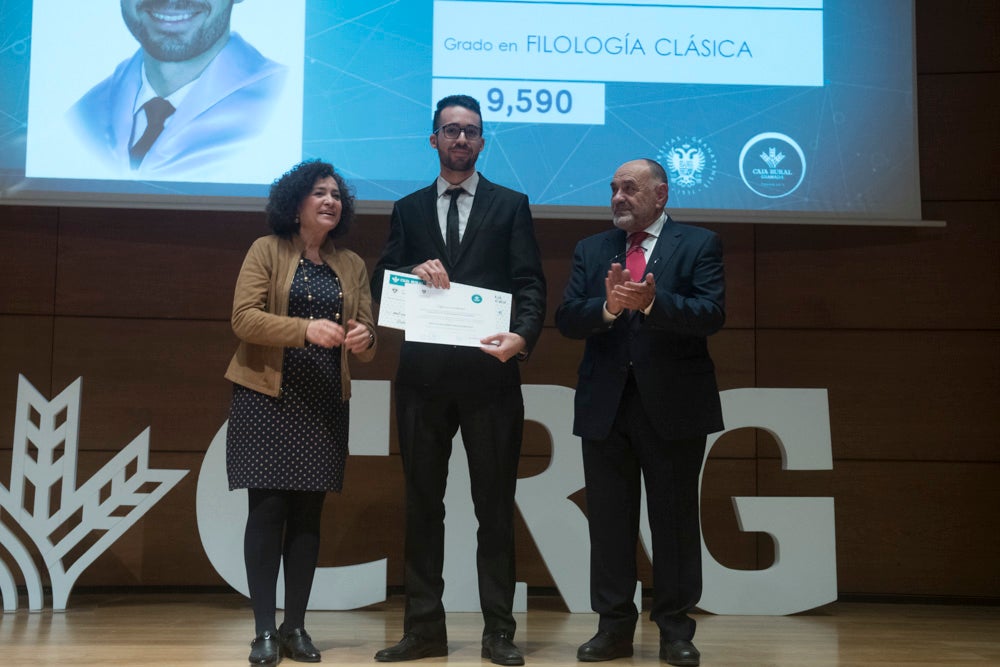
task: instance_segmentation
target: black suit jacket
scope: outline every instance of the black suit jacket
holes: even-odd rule
[[[438,220],[436,182],[395,202],[390,221],[389,238],[373,273],[371,286],[374,299],[380,300],[384,270],[411,272],[414,266],[436,257],[444,264],[452,281],[513,294],[510,331],[524,337],[529,353],[540,335],[545,313],[546,287],[527,196],[494,183],[481,176],[455,264],[450,262]],[[520,384],[518,365],[512,360],[504,363],[476,348],[403,342],[396,381],[403,384],[444,388],[461,392],[487,391],[498,386]]]
[[[723,424],[714,367],[708,352],[706,337],[721,328],[725,320],[724,301],[725,292],[721,242],[714,232],[673,222],[669,216],[646,264],[656,281],[656,296],[649,316],[626,311],[610,324],[602,316],[606,295],[604,280],[612,262],[624,263],[626,233],[616,228],[587,238],[576,245],[570,279],[554,320],[562,333],[571,338],[586,339],[585,352],[579,368],[575,404],[574,435],[599,441],[609,436],[631,365],[644,408],[659,436],[666,439],[690,438],[722,430]]]

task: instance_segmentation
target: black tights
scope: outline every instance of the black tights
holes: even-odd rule
[[[279,567],[284,560],[285,606],[284,626],[289,629],[303,628],[305,613],[317,564],[320,540],[320,519],[326,492],[293,491],[265,489],[248,489],[249,511],[245,535],[244,552],[247,575],[257,634],[276,628],[276,591]]]

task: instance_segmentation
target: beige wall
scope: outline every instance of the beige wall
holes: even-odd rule
[[[737,531],[730,495],[816,495],[836,498],[838,585],[843,594],[1000,598],[998,508],[1000,504],[1000,110],[1000,4],[990,0],[917,0],[918,87],[923,218],[947,220],[946,228],[874,228],[709,224],[724,237],[729,293],[727,327],[710,341],[723,387],[828,387],[834,455],[833,471],[782,472],[777,447],[764,432],[733,432],[719,442],[706,468],[703,499],[706,541],[718,559],[730,567],[763,568],[774,558],[769,538]],[[148,426],[154,467],[189,469],[190,474],[79,578],[78,586],[213,586],[222,584],[201,549],[195,518],[196,477],[203,453],[227,415],[230,388],[221,375],[236,343],[227,323],[234,279],[251,239],[265,232],[262,214],[77,208],[0,207],[0,482],[7,483],[18,373],[22,373],[48,398],[83,376],[79,480],[84,480]],[[344,494],[329,500],[321,559],[325,566],[389,557],[389,585],[402,583],[402,476],[394,442],[392,457],[351,459]],[[524,382],[573,386],[581,344],[563,339],[551,325],[577,238],[604,228],[604,222],[544,221],[537,225],[550,287],[549,325],[524,373]],[[372,266],[387,232],[387,217],[363,216],[348,241]],[[532,587],[553,585],[523,524],[518,536],[518,576]],[[531,475],[545,467],[549,449],[542,429],[529,422],[521,475]],[[355,367],[360,379],[392,379],[400,340],[388,335],[384,353],[371,365]]]

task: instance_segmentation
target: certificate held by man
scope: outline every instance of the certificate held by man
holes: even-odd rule
[[[409,284],[406,289],[406,318],[405,337],[407,341],[476,347],[482,347],[484,338],[509,330],[510,322],[511,294],[452,282],[449,289],[440,289],[421,284]]]
[[[512,294],[454,282],[446,289],[432,287],[411,275],[386,270],[384,278],[383,299],[379,325],[405,329],[406,341],[477,347],[484,345],[483,338],[509,331]]]

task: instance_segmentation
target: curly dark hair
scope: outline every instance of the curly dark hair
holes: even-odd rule
[[[340,191],[342,209],[339,224],[327,235],[333,239],[346,235],[353,223],[355,212],[355,200],[353,191],[340,174],[336,172],[332,164],[318,160],[307,160],[294,166],[272,184],[265,210],[268,223],[275,234],[283,238],[289,238],[299,232],[298,211],[302,202],[309,194],[317,181],[329,177],[333,177]]]

